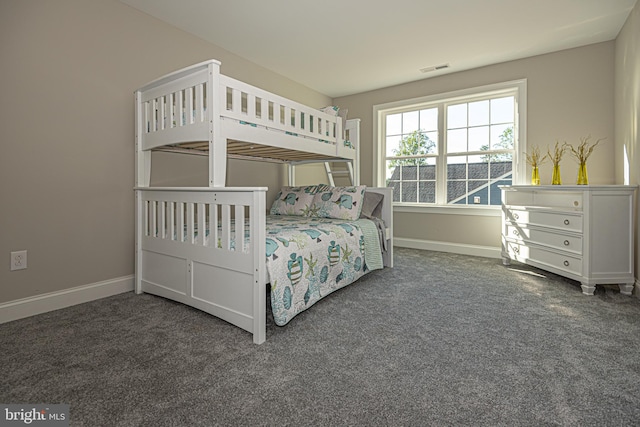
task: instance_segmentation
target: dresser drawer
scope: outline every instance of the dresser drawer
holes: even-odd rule
[[[538,225],[544,227],[552,227],[556,229],[575,232],[582,232],[583,226],[583,218],[581,213],[565,212],[538,210],[531,210],[512,208],[505,208],[504,213],[506,221],[522,224]]]
[[[571,192],[565,191],[559,192],[554,189],[546,191],[538,189],[537,190],[527,189],[523,191],[504,191],[502,200],[505,205],[520,206],[540,206],[558,208],[565,208],[582,209],[583,205],[583,194],[580,192]]]
[[[532,228],[510,223],[506,225],[505,238],[521,243],[525,242],[538,244],[544,246],[546,246],[564,251],[571,252],[577,255],[582,255],[582,235],[566,235],[547,230]]]
[[[535,246],[526,246],[513,241],[506,240],[503,242],[504,248],[510,258],[525,263],[534,262],[550,268],[576,275],[582,275],[582,257],[566,253],[562,253],[551,251]]]

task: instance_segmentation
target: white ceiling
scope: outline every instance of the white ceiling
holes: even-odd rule
[[[331,97],[343,96],[444,74],[614,39],[617,35],[637,0],[120,0],[125,3],[253,62]],[[421,74],[420,69],[449,63],[449,69]]]

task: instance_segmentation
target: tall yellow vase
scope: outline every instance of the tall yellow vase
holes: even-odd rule
[[[552,185],[561,185],[560,165],[558,164],[554,164],[553,166],[552,181]]]
[[[586,162],[583,162],[579,164],[577,181],[577,185],[588,185],[588,175],[587,173]]]
[[[536,186],[540,185],[540,181],[539,170],[538,166],[533,166],[532,168],[531,185],[535,185]]]

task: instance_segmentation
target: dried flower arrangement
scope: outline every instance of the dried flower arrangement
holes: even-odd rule
[[[596,142],[592,144],[589,141],[592,135],[588,135],[590,136],[580,138],[580,143],[576,149],[570,145],[569,146],[571,152],[577,160],[579,164],[577,183],[579,185],[588,185],[588,177],[587,173],[586,164],[587,160],[599,143],[605,140],[607,138],[599,138]]]
[[[553,154],[551,154],[551,150],[550,152],[549,148],[547,154],[554,165],[558,165],[569,146],[570,145],[565,142],[561,145],[559,145],[559,141],[556,141],[554,148]]]
[[[533,146],[531,150],[531,154],[525,153],[527,162],[532,168],[532,176],[531,181],[532,185],[540,185],[539,166],[543,164],[549,157],[547,153],[541,157],[540,150],[538,146]]]
[[[551,160],[553,164],[552,185],[560,185],[561,183],[560,169],[559,165],[561,160],[563,156],[567,150],[569,145],[565,141],[561,146],[558,141],[556,141],[553,154],[552,155],[548,148],[548,155]]]
[[[569,147],[572,153],[576,158],[580,164],[585,163],[594,150],[599,144],[607,138],[602,138],[598,139],[595,143],[591,144],[589,142],[590,136],[580,138],[580,144],[575,149],[571,144]]]
[[[531,154],[525,153],[526,157],[527,163],[533,167],[538,167],[544,163],[549,157],[548,153],[541,157],[541,153],[538,146],[533,146],[531,150]]]

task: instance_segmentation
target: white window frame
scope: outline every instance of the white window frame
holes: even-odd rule
[[[514,96],[515,103],[514,134],[513,184],[527,184],[525,154],[527,150],[526,133],[527,79],[516,80],[421,97],[376,105],[373,108],[373,128],[374,142],[373,165],[373,176],[375,185],[384,187],[386,175],[386,149],[385,145],[386,135],[386,115],[426,108],[438,107],[438,163],[436,180],[437,194],[446,194],[446,164],[445,160],[446,116],[446,106],[458,103],[471,102],[478,99],[485,99],[489,97]],[[405,212],[455,213],[467,215],[500,216],[500,206],[490,206],[406,203],[394,202],[394,211]]]

